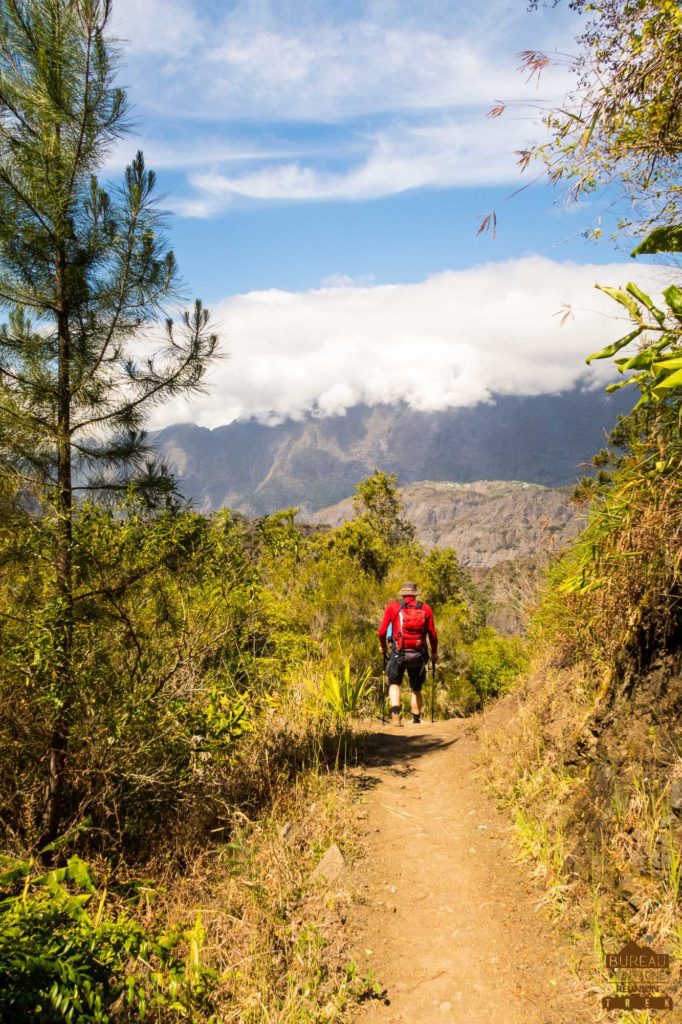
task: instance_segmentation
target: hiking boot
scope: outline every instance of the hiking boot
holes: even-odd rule
[[[421,724],[421,719],[420,714],[414,714],[413,712],[412,718],[413,724]]]
[[[402,721],[400,713],[395,713],[395,712],[391,714],[391,723],[393,726],[402,727]]]

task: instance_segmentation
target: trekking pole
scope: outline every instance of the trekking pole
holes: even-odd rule
[[[435,692],[435,663],[432,658],[432,672],[431,705],[431,722],[434,723],[434,714]]]
[[[380,694],[381,716],[381,721],[382,725],[385,724],[385,690],[386,668],[386,662],[387,660],[385,651],[383,653],[383,657],[381,677]]]

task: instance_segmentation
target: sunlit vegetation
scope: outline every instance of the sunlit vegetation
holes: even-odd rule
[[[630,938],[645,940],[670,953],[673,965],[669,988],[674,991],[682,973],[680,937],[680,850],[682,846],[682,759],[679,743],[682,685],[682,295],[678,286],[667,287],[660,306],[633,283],[622,289],[607,289],[633,320],[629,333],[591,358],[614,358],[623,379],[612,387],[632,385],[639,399],[632,413],[619,421],[608,446],[593,460],[599,476],[582,480],[576,499],[590,502],[587,527],[552,567],[531,629],[533,657],[530,673],[521,681],[519,706],[509,727],[488,746],[486,768],[495,792],[514,817],[522,855],[535,863],[546,884],[549,904],[569,917],[578,932],[592,929],[595,941],[595,972],[601,989],[610,985],[603,952]],[[680,251],[679,228],[654,230],[636,252]],[[622,355],[623,348],[637,338],[641,347]]]
[[[213,922],[190,917],[171,926],[160,913],[149,916],[149,894],[167,877],[180,878],[192,862],[235,841],[235,822],[267,815],[274,797],[311,773],[341,768],[354,749],[348,730],[352,717],[379,716],[383,694],[382,663],[376,632],[383,608],[405,577],[417,577],[435,610],[444,658],[436,679],[435,714],[464,714],[506,688],[524,664],[521,641],[502,638],[484,625],[483,602],[450,550],[423,551],[404,522],[395,479],[378,472],[358,487],[355,518],[338,529],[313,531],[297,523],[294,509],[253,521],[225,510],[207,518],[173,501],[153,511],[133,491],[116,506],[86,503],[73,510],[73,693],[61,796],[62,824],[57,846],[40,844],[53,723],[64,705],[54,670],[53,624],[60,611],[51,586],[55,529],[50,518],[40,513],[38,500],[5,483],[0,587],[2,608],[0,658],[0,816],[5,854],[3,921],[7,927],[4,970],[24,991],[46,1001],[50,1020],[66,1020],[69,1006],[86,1021],[116,1005],[135,1019],[209,1005],[221,977],[213,953],[190,953]],[[52,965],[62,946],[73,951],[63,970]],[[17,939],[27,960],[11,959]],[[18,987],[3,997],[14,1007]]]

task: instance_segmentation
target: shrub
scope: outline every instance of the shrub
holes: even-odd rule
[[[44,1024],[107,1024],[111,1020],[130,1022],[192,1020],[200,1009],[210,1009],[211,993],[215,985],[215,975],[201,964],[203,933],[200,916],[190,931],[179,927],[163,931],[142,926],[127,909],[116,908],[105,887],[99,887],[90,865],[73,855],[66,866],[33,877],[33,862],[1,858],[0,863],[5,870],[0,875],[0,1021],[17,1022],[36,1020]],[[125,902],[135,902],[134,887]]]
[[[487,700],[509,690],[514,680],[527,667],[528,659],[526,647],[521,639],[503,637],[490,627],[485,627],[470,647],[470,659],[466,674],[469,681],[482,700]]]

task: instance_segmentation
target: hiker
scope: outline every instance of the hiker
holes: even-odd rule
[[[437,662],[438,639],[431,608],[418,599],[418,588],[415,582],[404,582],[400,590],[398,599],[390,602],[387,606],[378,633],[385,660],[387,655],[387,636],[391,636],[391,652],[387,662],[386,671],[388,677],[392,724],[401,726],[400,705],[400,687],[406,669],[411,690],[411,708],[413,723],[420,724],[422,705],[422,687],[426,677],[426,668],[429,658],[427,635],[434,667]]]

